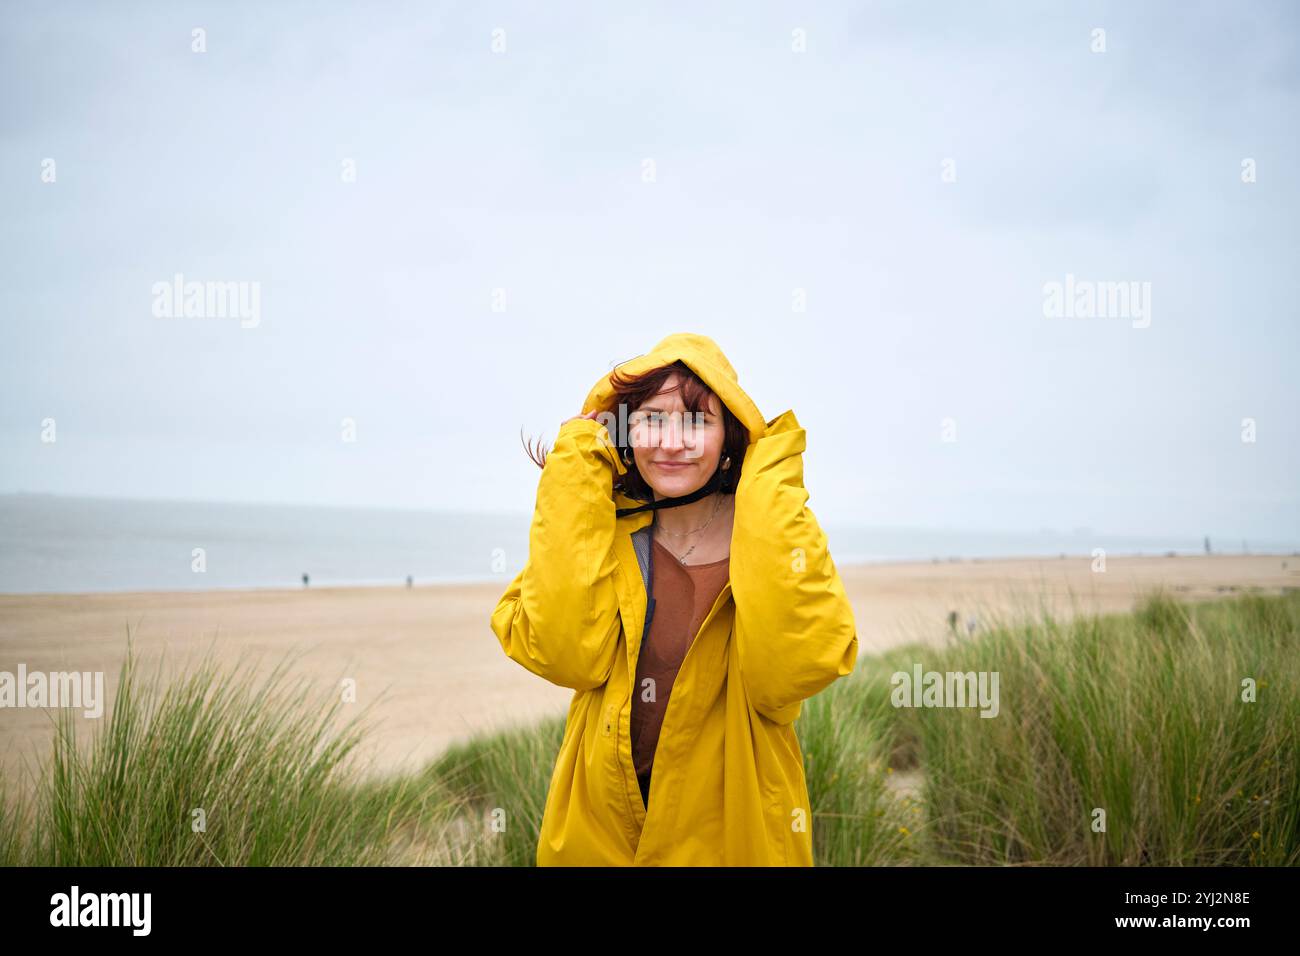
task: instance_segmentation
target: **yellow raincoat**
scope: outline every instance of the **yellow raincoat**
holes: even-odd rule
[[[539,866],[812,866],[812,822],[801,751],[793,725],[805,700],[854,668],[858,646],[854,617],[824,534],[807,504],[802,458],[807,436],[790,410],[767,422],[740,385],[734,369],[711,338],[681,332],[664,338],[652,351],[618,366],[626,374],[637,374],[682,359],[750,431],[736,496],[729,578],[690,646],[675,680],[656,749],[647,814],[635,773],[629,729],[636,668],[648,600],[631,533],[652,523],[651,511],[617,518],[614,509],[644,504],[612,489],[613,477],[627,472],[602,421],[579,418],[564,422],[541,470],[526,565],[508,586],[491,617],[491,627],[508,657],[557,685],[575,689],[550,782],[536,859]],[[609,411],[614,391],[605,374],[592,389],[582,411]]]

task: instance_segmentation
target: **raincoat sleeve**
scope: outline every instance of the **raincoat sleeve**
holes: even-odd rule
[[[563,424],[542,469],[530,531],[528,560],[500,600],[491,617],[491,626],[507,656],[531,671],[560,686],[581,690],[596,688],[608,681],[615,659],[621,623],[616,587],[614,475],[626,472],[602,422],[590,419],[572,419]]]
[[[809,496],[803,482],[803,457],[807,436],[790,410],[768,424],[768,433],[749,447],[738,486],[730,560],[736,619],[735,635],[743,683],[753,706],[765,717],[785,725],[799,717],[801,702],[853,670],[859,646],[853,612],[829,552],[826,536],[806,503]]]

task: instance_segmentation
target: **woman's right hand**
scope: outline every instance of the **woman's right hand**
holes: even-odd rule
[[[561,427],[568,422],[577,419],[586,418],[595,420],[599,414],[599,410],[594,410],[588,413],[577,415],[563,421]]]
[[[566,424],[571,421],[582,419],[598,420],[601,413],[599,409],[587,413],[574,416],[564,420],[561,424],[561,429]],[[613,438],[605,427],[598,432],[598,437],[601,443],[607,446],[613,447]],[[614,447],[615,456],[618,454],[618,448]],[[616,463],[613,468],[617,469],[619,467]]]

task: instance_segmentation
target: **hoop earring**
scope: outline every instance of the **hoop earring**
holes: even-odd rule
[[[625,465],[630,466],[632,465],[632,461],[630,457],[630,448],[625,447],[621,453],[621,457]]]
[[[731,459],[729,455],[724,457],[721,469],[723,472],[729,469],[731,465]]]

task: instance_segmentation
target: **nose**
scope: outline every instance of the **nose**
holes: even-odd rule
[[[660,428],[660,447],[665,450],[674,451],[684,447],[684,442],[681,416],[678,412],[666,417]]]

